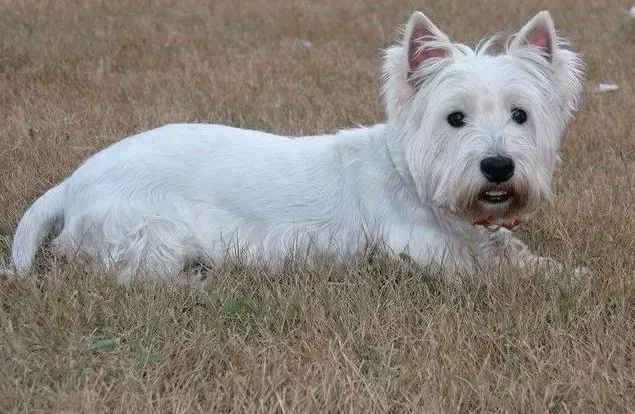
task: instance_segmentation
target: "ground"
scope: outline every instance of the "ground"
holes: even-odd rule
[[[169,122],[212,122],[295,135],[324,132],[382,121],[383,113],[378,93],[380,50],[396,38],[396,30],[413,10],[423,8],[441,28],[457,40],[474,43],[484,36],[515,29],[541,9],[551,10],[558,29],[584,57],[588,72],[583,106],[568,131],[555,203],[519,233],[535,250],[570,264],[585,264],[595,271],[590,290],[565,278],[547,282],[531,275],[488,275],[460,289],[435,282],[426,271],[398,258],[380,257],[341,268],[330,265],[291,266],[279,273],[230,261],[214,271],[204,287],[144,282],[124,286],[103,275],[92,274],[80,263],[61,263],[43,253],[32,276],[0,282],[0,411],[137,412],[244,411],[248,412],[399,411],[623,412],[635,410],[635,219],[633,215],[635,171],[634,92],[635,20],[628,15],[630,4],[613,0],[489,1],[467,3],[461,0],[399,1],[372,0],[136,1],[132,2],[47,0],[1,2],[0,7],[0,207],[0,263],[8,258],[11,236],[23,211],[38,195],[71,172],[85,157],[127,135]],[[617,83],[619,90],[601,94],[598,84]]]

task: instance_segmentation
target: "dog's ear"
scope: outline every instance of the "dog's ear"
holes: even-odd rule
[[[541,11],[536,16],[523,26],[512,42],[509,49],[511,52],[527,46],[534,48],[542,54],[548,61],[552,61],[553,56],[556,46],[556,37],[554,24],[549,11]]]
[[[407,107],[414,93],[418,90],[427,74],[439,69],[434,63],[444,61],[451,53],[452,45],[448,37],[442,32],[421,12],[416,12],[411,15],[406,26],[401,42],[388,48],[385,53],[383,69],[383,92],[388,117],[392,117],[398,114],[402,108]]]
[[[557,38],[554,23],[548,11],[541,11],[522,28],[508,47],[508,54],[526,58],[537,52],[546,59],[550,74],[553,78],[553,83],[562,108],[569,117],[578,109],[583,79],[583,63],[579,55],[565,48],[566,44],[563,40]]]
[[[425,61],[434,58],[446,58],[449,54],[449,50],[446,45],[450,43],[450,39],[432,23],[430,19],[421,12],[417,11],[412,14],[407,24],[404,35],[403,44],[407,49],[407,54],[409,71],[408,76],[410,79],[416,71],[422,66]]]

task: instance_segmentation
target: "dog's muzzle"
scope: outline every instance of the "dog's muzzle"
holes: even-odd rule
[[[528,199],[528,188],[515,180],[510,180],[501,184],[491,183],[484,185],[472,203],[473,221],[474,225],[482,225],[492,230],[497,230],[502,227],[510,229],[514,228],[521,224],[524,210]]]

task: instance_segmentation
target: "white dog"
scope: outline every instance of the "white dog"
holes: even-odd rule
[[[557,38],[550,14],[543,10],[528,23],[508,43],[504,54],[488,54],[489,41],[475,50],[453,42],[423,14],[416,11],[408,21],[402,42],[386,50],[384,70],[387,122],[370,127],[348,130],[333,135],[292,138],[217,125],[187,124],[168,125],[124,139],[91,157],[71,176],[39,198],[26,212],[15,233],[11,262],[18,274],[28,270],[43,239],[57,227],[62,230],[53,243],[55,251],[68,255],[78,253],[99,264],[113,267],[125,279],[147,271],[161,275],[177,274],[189,260],[219,260],[230,243],[245,247],[246,251],[272,262],[285,257],[291,248],[308,247],[352,253],[364,248],[369,236],[382,240],[391,251],[406,253],[418,263],[437,265],[453,274],[470,274],[484,267],[508,262],[522,267],[550,265],[553,261],[535,256],[508,230],[529,219],[552,198],[552,179],[559,162],[559,151],[567,122],[576,109],[581,87],[581,61],[576,54],[566,49]]]

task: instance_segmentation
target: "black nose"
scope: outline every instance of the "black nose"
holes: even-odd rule
[[[494,183],[502,183],[508,181],[513,176],[514,170],[514,162],[510,157],[503,156],[486,157],[481,161],[480,166],[481,171],[487,180]]]

